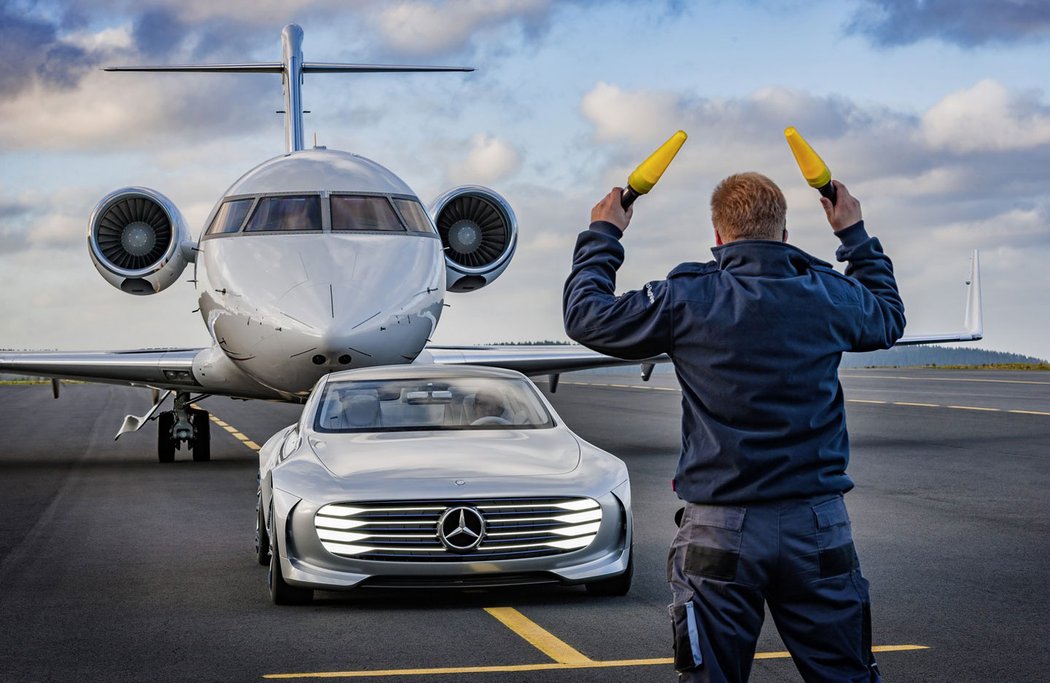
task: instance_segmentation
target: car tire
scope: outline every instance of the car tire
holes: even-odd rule
[[[585,585],[587,591],[590,595],[601,596],[622,596],[627,595],[631,587],[633,576],[633,569],[634,555],[632,546],[626,570],[621,574],[613,577],[590,582]]]
[[[269,566],[271,554],[270,549],[270,541],[266,526],[265,519],[262,509],[261,492],[257,499],[257,520],[256,535],[255,539],[257,559],[258,563],[263,566]]]
[[[268,578],[270,596],[274,605],[302,605],[312,603],[313,595],[313,589],[289,585],[284,579],[278,550],[272,533],[270,539],[270,554]],[[273,521],[273,510],[271,509],[270,517]]]

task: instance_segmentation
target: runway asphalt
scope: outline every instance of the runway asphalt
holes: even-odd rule
[[[565,374],[552,400],[566,422],[583,437],[626,460],[631,472],[635,503],[637,568],[633,590],[626,598],[592,598],[578,588],[485,591],[322,593],[311,607],[277,608],[268,603],[264,570],[252,557],[256,461],[253,447],[296,418],[298,406],[211,398],[201,405],[230,427],[212,426],[212,463],[193,463],[181,452],[172,466],[156,464],[154,426],[112,441],[123,415],[148,409],[149,392],[117,387],[64,384],[61,400],[53,401],[49,385],[0,387],[0,681],[260,681],[264,676],[294,675],[283,680],[512,682],[517,681],[672,681],[664,563],[677,503],[670,489],[679,442],[679,396],[672,376],[658,373],[648,385],[627,374]],[[885,681],[1045,681],[1048,677],[1050,522],[1050,373],[907,370],[843,370],[853,451],[850,473],[858,486],[846,496],[864,573],[872,583],[874,639]],[[751,681],[801,681],[767,619]]]

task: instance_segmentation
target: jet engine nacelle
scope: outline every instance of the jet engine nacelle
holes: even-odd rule
[[[516,248],[518,231],[516,217],[508,202],[496,192],[480,186],[462,186],[449,191],[434,201],[430,208],[444,247],[446,266],[446,290],[453,292],[465,292],[479,289],[495,280],[507,268]]]
[[[151,189],[139,187],[120,188],[102,198],[91,214],[88,237],[88,250],[96,269],[112,285],[129,294],[150,295],[164,290],[178,278],[194,255],[187,225],[181,213],[167,197]]]

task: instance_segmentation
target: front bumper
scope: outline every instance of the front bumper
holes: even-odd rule
[[[578,584],[619,575],[627,570],[632,542],[633,526],[629,484],[625,482],[613,491],[594,497],[602,509],[602,521],[597,534],[589,545],[578,550],[540,557],[478,561],[471,561],[469,554],[456,561],[382,561],[336,556],[321,546],[314,523],[315,512],[324,505],[300,499],[280,491],[274,491],[275,528],[284,530],[276,537],[284,578],[289,584],[323,590],[344,590],[359,587],[464,587],[525,585],[541,583]]]

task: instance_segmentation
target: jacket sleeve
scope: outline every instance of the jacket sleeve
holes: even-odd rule
[[[621,231],[612,224],[600,221],[579,235],[575,248],[571,272],[565,284],[563,295],[563,312],[565,329],[569,337],[598,352],[627,359],[640,359],[671,352],[672,322],[671,289],[667,281],[650,282],[642,289],[615,296],[615,276],[624,259],[624,250],[620,243]]]
[[[878,239],[867,234],[862,220],[836,234],[842,242],[835,255],[840,262],[847,262],[845,274],[859,283],[860,315],[856,323],[853,351],[867,351],[889,348],[903,335],[905,325],[904,306],[894,277],[892,263],[883,251]]]

